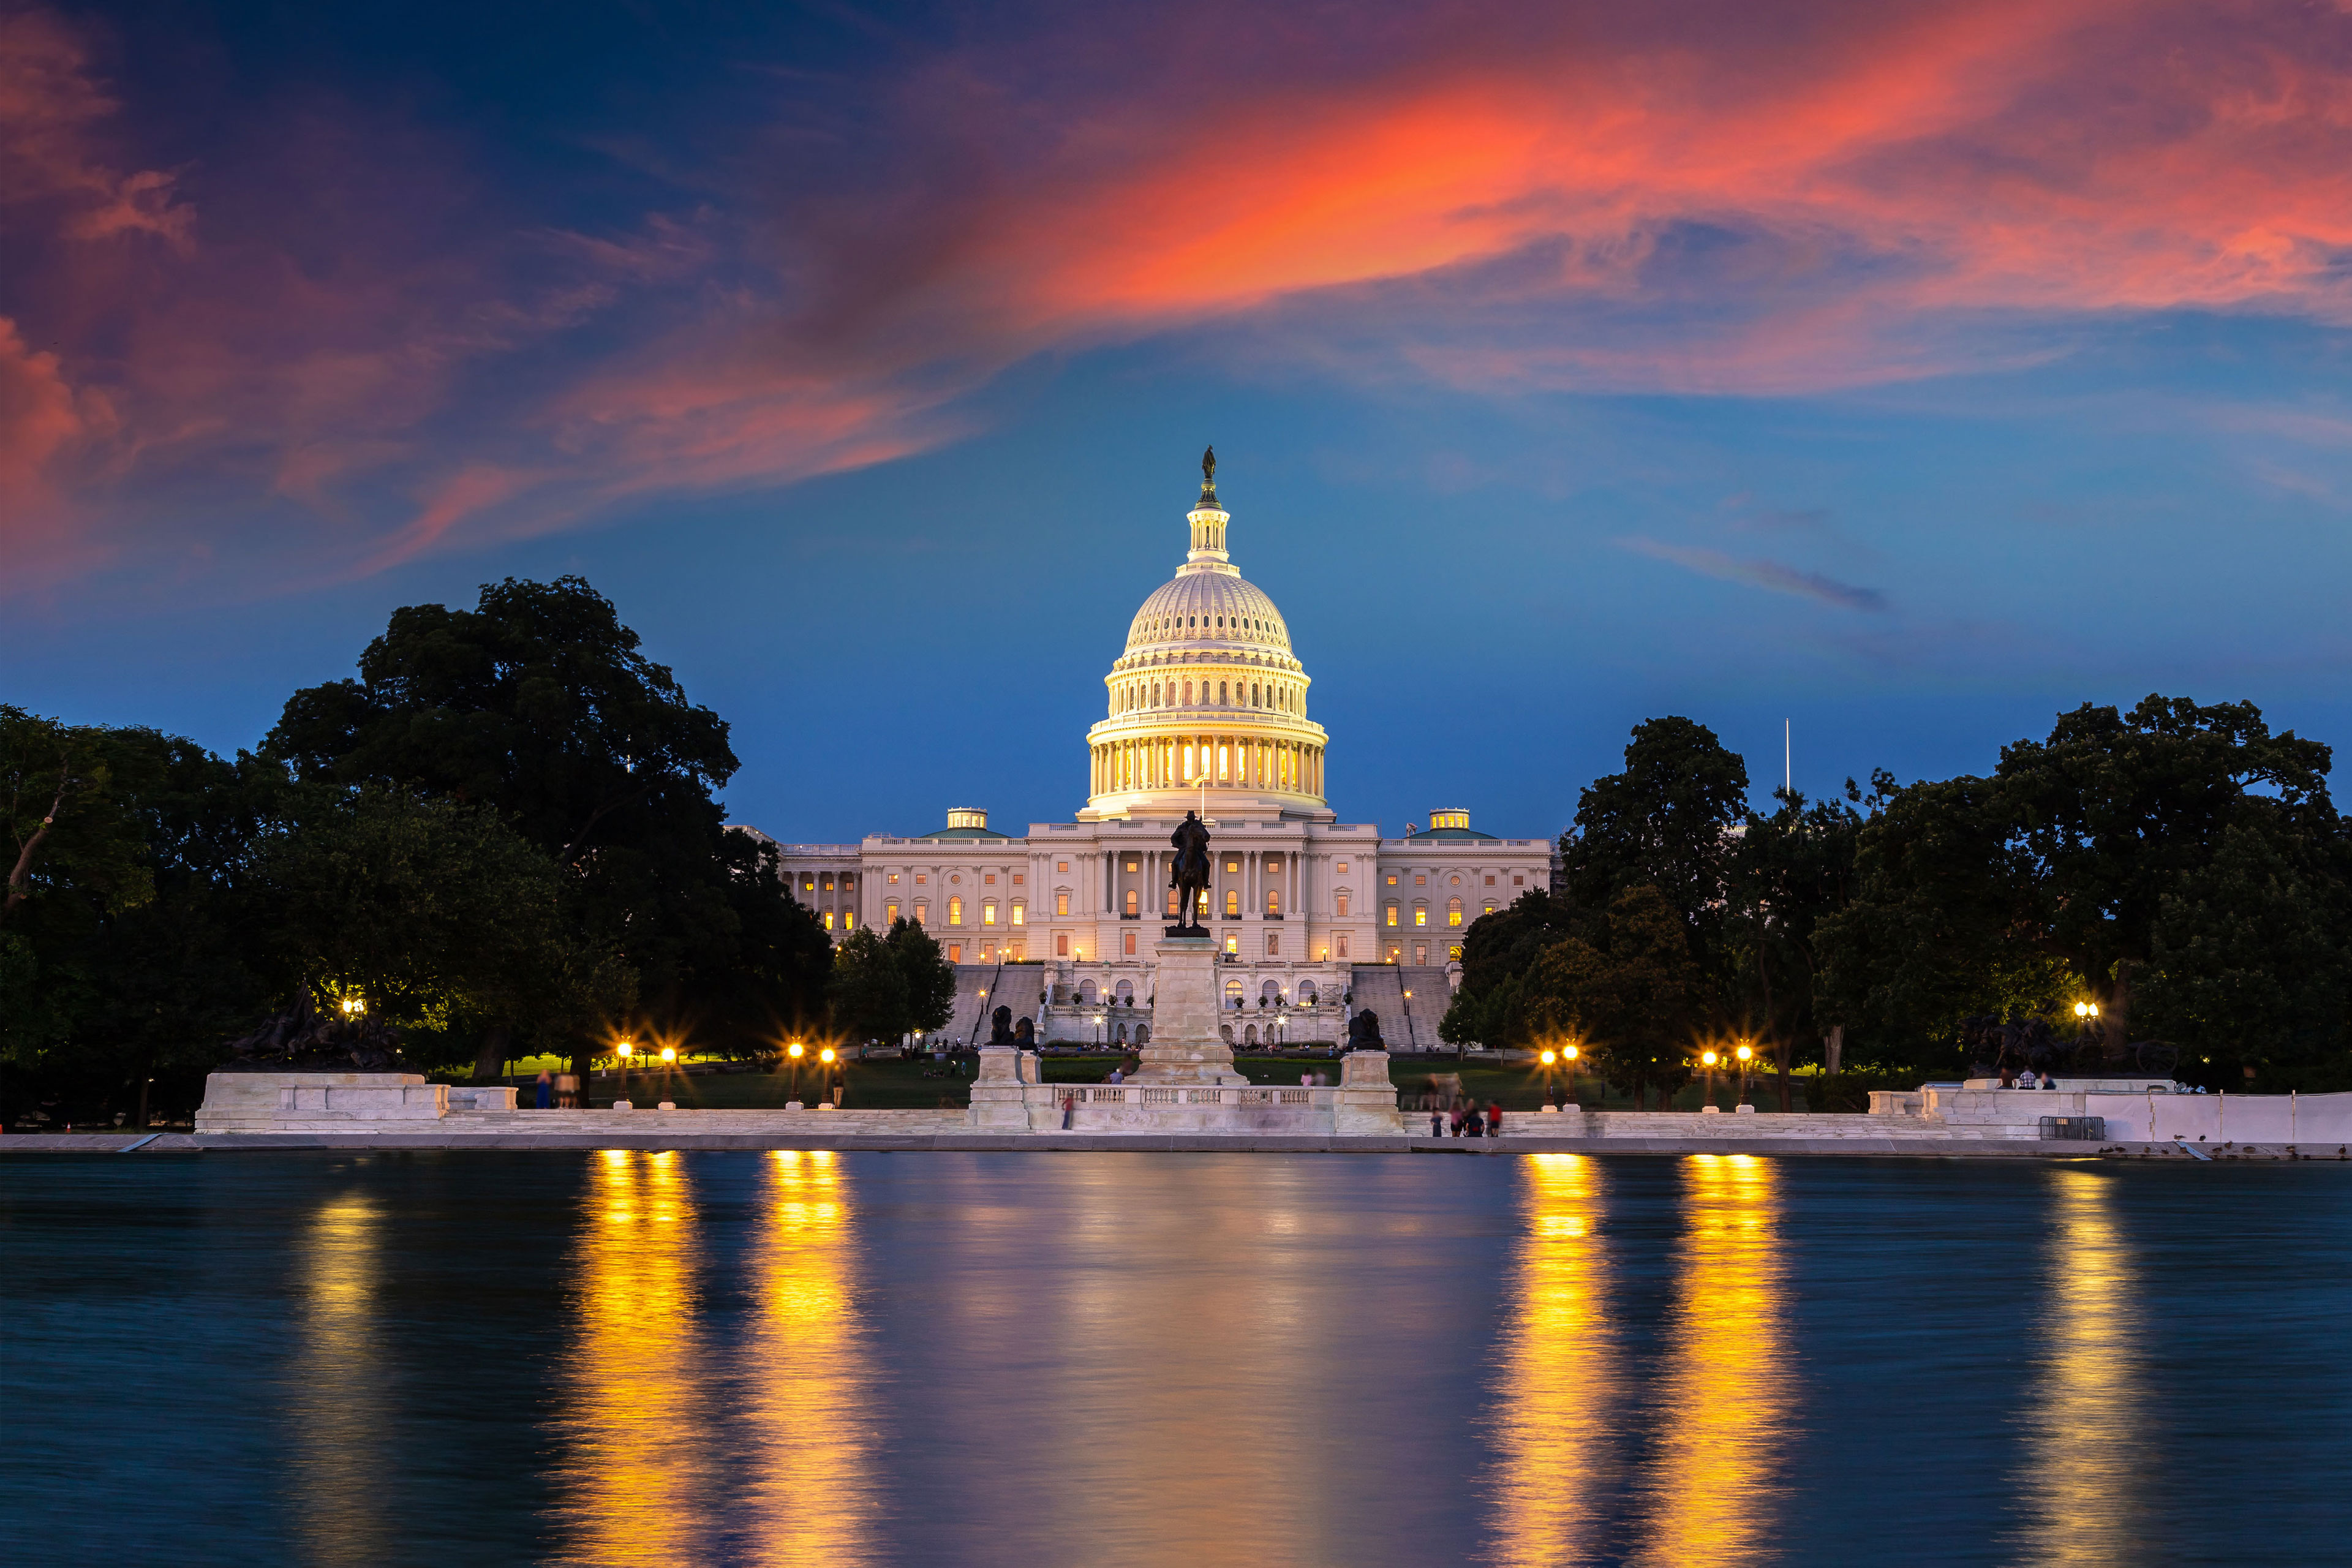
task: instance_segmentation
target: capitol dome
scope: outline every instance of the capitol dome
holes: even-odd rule
[[[1088,731],[1092,774],[1086,820],[1138,816],[1181,816],[1186,809],[1329,819],[1321,781],[1326,732],[1306,718],[1308,679],[1292,649],[1286,621],[1269,595],[1242,577],[1225,548],[1230,516],[1217,499],[1212,457],[1206,460],[1200,500],[1187,515],[1191,547],[1183,566],[1142,603],[1132,620],[1122,653],[1106,678],[1109,716]]]

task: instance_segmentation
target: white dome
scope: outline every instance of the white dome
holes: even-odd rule
[[[1205,643],[1271,651],[1288,657],[1291,647],[1282,616],[1268,595],[1230,569],[1202,571],[1189,566],[1150,595],[1138,611],[1125,644],[1129,653]]]

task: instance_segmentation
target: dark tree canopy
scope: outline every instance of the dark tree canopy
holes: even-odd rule
[[[1605,910],[1622,889],[1641,884],[1654,887],[1682,920],[1702,963],[1711,962],[1718,941],[1726,884],[1736,843],[1734,830],[1747,816],[1748,775],[1743,759],[1722,745],[1712,731],[1685,717],[1647,720],[1633,729],[1622,772],[1598,779],[1580,793],[1572,829],[1560,839],[1569,894],[1580,908]]]

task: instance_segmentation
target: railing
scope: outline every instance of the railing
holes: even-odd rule
[[[1249,1107],[1286,1106],[1309,1107],[1332,1105],[1339,1089],[1331,1085],[1316,1088],[1185,1086],[1126,1085],[1047,1085],[1071,1096],[1076,1103],[1085,1105],[1138,1104],[1229,1105]]]

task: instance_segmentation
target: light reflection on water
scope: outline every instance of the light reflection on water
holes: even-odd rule
[[[339,1195],[320,1206],[303,1239],[297,1350],[291,1371],[296,1528],[309,1561],[328,1564],[364,1564],[383,1561],[390,1538],[383,1515],[379,1450],[390,1394],[383,1380],[394,1371],[379,1360],[375,1300],[381,1286],[381,1211],[365,1195]]]
[[[742,1482],[743,1504],[752,1521],[748,1553],[761,1563],[794,1565],[866,1562],[870,1547],[871,1387],[847,1235],[848,1214],[839,1156],[819,1152],[776,1152],[768,1156],[767,1184],[760,1198],[757,1248],[752,1264],[756,1304],[738,1362],[748,1458]]]
[[[2352,1398],[2352,1188],[2343,1168],[1482,1156],[778,1154],[272,1156],[169,1162],[0,1160],[0,1394],[13,1445],[0,1474],[0,1560],[260,1563],[2162,1563],[2304,1564],[2342,1558]]]
[[[1781,1237],[1777,1234],[1776,1162],[1746,1155],[1696,1155],[1684,1162],[1685,1235],[1666,1333],[1668,1351],[1654,1460],[1642,1488],[1648,1507],[1633,1562],[1714,1568],[1764,1561],[1777,1547],[1772,1530],[1794,1374],[1788,1362]]]
[[[1538,1568],[1584,1559],[1606,1517],[1604,1491],[1615,1468],[1618,1379],[1608,1308],[1611,1283],[1608,1255],[1597,1225],[1606,1202],[1601,1163],[1583,1154],[1548,1153],[1528,1156],[1522,1163],[1522,1230],[1511,1277],[1511,1299],[1494,1438],[1500,1451],[1494,1493],[1497,1517],[1494,1561]]]
[[[578,1352],[568,1371],[560,1431],[565,1452],[559,1484],[572,1540],[566,1543],[565,1560],[615,1564],[664,1564],[694,1561],[689,1534],[708,1502],[703,1468],[709,1347],[701,1340],[695,1284],[697,1213],[683,1156],[670,1152],[604,1151],[590,1166],[587,1218],[579,1244],[575,1285],[580,1332]]]
[[[2146,1397],[2138,1366],[2140,1335],[2151,1326],[2134,1319],[2138,1281],[2112,1201],[2113,1176],[2077,1166],[2048,1172],[2052,1190],[2044,1243],[2050,1306],[2032,1329],[2044,1352],[2026,1426],[2024,1462],[2012,1475],[2026,1521],[2020,1534],[2021,1563],[2092,1567],[2141,1562],[2147,1538],[2141,1489],[2148,1472]]]

